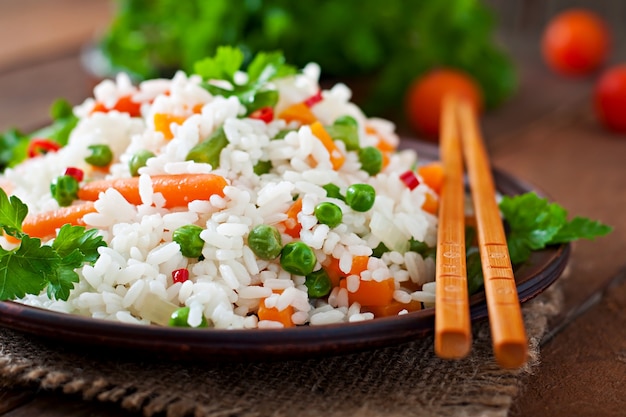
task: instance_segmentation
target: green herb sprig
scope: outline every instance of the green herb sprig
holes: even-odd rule
[[[19,246],[11,250],[0,248],[0,300],[18,299],[28,294],[40,294],[45,288],[50,299],[67,300],[75,283],[79,281],[79,277],[75,270],[87,263],[94,263],[99,256],[97,248],[107,245],[95,229],[86,230],[83,226],[64,225],[51,245],[44,245],[39,238],[30,237],[22,231],[22,224],[28,212],[27,206],[16,196],[9,196],[0,188],[0,228],[8,235],[20,240]]]

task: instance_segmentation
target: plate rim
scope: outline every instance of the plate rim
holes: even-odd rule
[[[432,334],[434,325],[434,307],[402,315],[381,318],[355,323],[344,323],[319,326],[302,326],[286,329],[255,329],[237,330],[217,329],[203,330],[129,324],[52,311],[11,301],[1,301],[0,306],[0,326],[59,342],[70,340],[97,350],[99,348],[130,349],[136,353],[146,353],[159,356],[166,354],[169,359],[252,359],[303,358],[315,356],[355,352],[402,343]],[[517,285],[520,302],[524,303],[537,296],[557,280],[566,266],[571,252],[570,244],[563,244],[532,253],[530,264],[535,260],[545,259],[536,274]],[[512,193],[532,191],[545,195],[540,190],[498,168],[493,168],[495,182],[499,190]],[[434,144],[412,139],[403,138],[401,149],[412,149],[416,151],[419,159],[438,160],[438,147]],[[471,320],[475,322],[486,318],[488,314],[483,291],[470,297]]]

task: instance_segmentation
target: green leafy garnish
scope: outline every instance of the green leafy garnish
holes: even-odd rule
[[[510,229],[507,235],[510,257],[513,264],[523,263],[528,259],[532,251],[540,250],[549,245],[564,243],[583,238],[590,239],[608,234],[613,228],[600,222],[581,217],[577,217],[570,221],[567,220],[567,211],[556,203],[549,203],[546,198],[542,198],[532,192],[512,197],[504,196],[499,205],[501,211]]]
[[[74,115],[70,103],[63,99],[58,99],[50,107],[51,124],[30,134],[26,135],[16,129],[10,129],[3,133],[0,133],[0,172],[6,168],[14,166],[26,159],[29,141],[35,138],[46,138],[62,146],[66,146],[70,134],[78,122],[78,118]]]
[[[8,197],[4,191],[0,188],[0,228],[6,233],[21,240],[19,246],[11,251],[0,248],[0,300],[20,298],[27,294],[39,294],[44,288],[51,299],[67,300],[75,282],[79,282],[79,277],[75,270],[85,264],[95,262],[98,257],[98,248],[107,245],[95,229],[87,230],[82,226],[64,225],[51,245],[42,245],[41,239],[33,238],[22,232],[22,223],[28,212],[27,206],[15,196]]]
[[[279,52],[259,52],[254,58],[247,68],[247,82],[238,84],[235,79],[235,74],[240,71],[244,61],[244,56],[241,50],[228,46],[218,47],[215,56],[198,61],[194,66],[194,72],[202,77],[206,82],[203,86],[214,95],[221,95],[227,97],[236,96],[246,108],[248,114],[260,108],[269,106],[273,107],[278,102],[278,95],[276,91],[269,88],[266,84],[271,80],[295,74],[297,71],[295,67],[286,64],[283,54]],[[218,86],[210,81],[225,80],[231,84],[231,89]]]

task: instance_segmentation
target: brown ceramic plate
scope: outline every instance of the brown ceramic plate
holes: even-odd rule
[[[131,325],[54,312],[26,306],[13,302],[0,302],[0,325],[10,328],[62,342],[85,345],[93,349],[121,349],[141,354],[165,355],[170,358],[191,359],[224,358],[237,360],[252,359],[274,359],[290,357],[307,357],[352,352],[395,344],[419,338],[432,333],[434,326],[434,309],[430,308],[400,316],[382,318],[364,322],[321,326],[306,326],[287,329],[247,330],[204,330],[150,326]],[[566,265],[570,250],[569,245],[562,245],[533,253],[529,262],[516,268],[515,275],[520,301],[526,302],[540,293],[549,286],[559,277]],[[531,191],[531,187],[503,172],[496,170],[494,176],[497,188],[502,194],[513,195]],[[405,148],[416,149],[421,160],[438,160],[438,148],[433,145],[412,140],[407,140],[402,143]],[[487,315],[484,292],[470,297],[472,321],[484,319]]]

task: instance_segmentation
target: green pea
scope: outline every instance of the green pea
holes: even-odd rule
[[[151,158],[156,156],[154,153],[148,150],[141,150],[134,154],[129,161],[129,168],[131,176],[135,176],[139,175],[138,172],[140,168],[146,166],[147,160]]]
[[[53,180],[50,186],[50,190],[53,197],[58,203],[61,206],[68,206],[72,204],[72,202],[78,198],[77,194],[79,189],[79,183],[75,177],[68,175],[62,175]]]
[[[113,158],[113,153],[108,145],[100,144],[87,146],[91,153],[92,154],[85,158],[86,162],[93,166],[101,167],[105,167],[109,165]]]
[[[332,289],[332,284],[328,273],[323,269],[315,271],[305,276],[305,285],[307,288],[309,297],[314,298],[320,298],[325,296],[329,294]]]
[[[376,194],[374,188],[368,184],[353,184],[346,189],[346,202],[354,211],[365,212],[372,208],[374,203]]]
[[[204,246],[204,242],[200,236],[203,229],[199,226],[190,224],[190,225],[181,226],[173,232],[172,239],[175,242],[179,244],[181,252],[184,256],[191,258],[199,258],[202,254],[202,250]]]
[[[378,174],[382,168],[383,162],[383,157],[381,151],[375,147],[369,146],[359,149],[358,153],[358,157],[361,164],[361,169],[367,172],[371,176]]]
[[[340,200],[344,201],[345,199],[343,195],[341,195],[340,189],[337,185],[330,183],[323,186],[321,187],[326,190],[327,194],[327,197],[340,199]]]
[[[354,117],[348,115],[344,115],[339,117],[334,121],[334,125],[349,126],[358,127],[358,123]]]
[[[188,324],[188,320],[190,309],[189,307],[181,307],[172,313],[168,322],[169,326],[176,327],[192,327]],[[208,323],[205,317],[203,315],[201,322],[196,328],[203,328],[208,327]]]
[[[331,202],[322,202],[316,206],[314,210],[314,214],[320,223],[328,225],[330,228],[334,228],[340,224],[342,220],[342,212],[340,207],[335,204]]]
[[[185,160],[210,164],[214,170],[219,167],[221,151],[229,144],[229,142],[222,127],[213,132],[209,137],[192,148],[187,155]]]
[[[253,166],[253,171],[256,175],[260,175],[264,174],[269,173],[272,167],[272,162],[270,161],[259,161]]]
[[[250,248],[259,258],[267,260],[275,259],[281,253],[282,247],[282,240],[279,232],[276,227],[264,224],[262,224],[254,227],[250,232],[248,236],[248,244]]]
[[[305,276],[313,271],[314,268],[317,261],[314,251],[309,246],[302,242],[298,241],[294,242],[290,242],[284,246],[281,252],[280,264],[285,271],[295,275]]]

